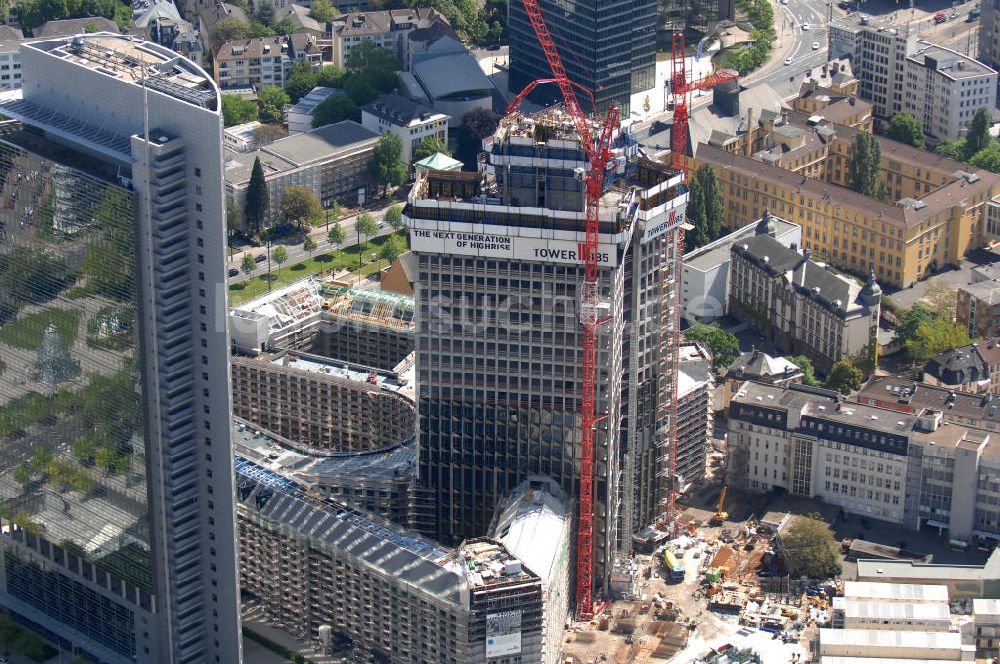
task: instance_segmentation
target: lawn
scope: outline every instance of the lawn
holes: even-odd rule
[[[363,253],[365,261],[370,261],[371,252],[378,253],[381,246],[391,234],[371,239],[367,244],[355,245],[333,251],[315,255],[305,261],[277,268],[273,262],[270,277],[271,289],[278,288],[313,275],[346,268],[358,273],[359,254]],[[266,270],[266,263],[262,263],[258,273],[243,281],[229,284],[229,306],[235,306],[268,292],[268,276]],[[366,275],[387,264],[383,259],[375,263],[365,262],[361,268],[361,274]],[[397,235],[405,240],[405,233],[399,232],[392,235]]]
[[[13,347],[31,350],[35,350],[40,346],[44,330],[51,324],[55,324],[65,345],[71,346],[76,339],[78,330],[81,311],[71,309],[48,309],[30,315],[24,316],[0,328],[0,342]]]

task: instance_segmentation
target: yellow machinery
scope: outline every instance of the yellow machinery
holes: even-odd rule
[[[728,490],[728,485],[723,487],[719,500],[716,512],[714,514],[711,520],[713,524],[720,524],[728,519],[728,512],[723,511],[724,503]]]

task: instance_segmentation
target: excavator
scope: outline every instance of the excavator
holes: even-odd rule
[[[718,504],[717,509],[711,519],[711,525],[720,525],[728,519],[728,512],[723,511],[724,503],[728,490],[728,485],[725,485],[721,492]]]

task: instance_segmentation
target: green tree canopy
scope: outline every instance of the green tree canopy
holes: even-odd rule
[[[1000,144],[996,141],[991,141],[987,146],[975,154],[969,159],[969,163],[974,166],[996,173],[1000,173]]]
[[[405,181],[407,173],[406,167],[400,159],[402,152],[402,139],[394,133],[386,133],[381,135],[374,149],[373,157],[369,163],[369,170],[378,184],[383,187],[383,197],[387,192],[389,186],[399,186]]]
[[[876,199],[878,192],[878,181],[881,168],[881,147],[879,141],[874,136],[860,131],[848,149],[847,175],[850,188],[859,193]]]
[[[312,123],[314,128],[346,120],[360,121],[360,111],[357,105],[348,96],[340,94],[333,94],[322,102],[314,109]]]
[[[377,46],[370,40],[366,40],[361,43],[352,47],[346,63],[346,70],[353,76],[363,76],[378,92],[383,93],[391,92],[396,86],[398,73],[400,69],[399,62],[391,51]]]
[[[364,212],[357,218],[356,225],[356,230],[359,235],[365,235],[366,246],[368,238],[369,238],[377,234],[378,230],[378,226],[372,215],[368,212]]]
[[[911,358],[916,362],[921,364],[944,351],[967,345],[972,342],[965,327],[938,315],[929,322],[920,323],[913,338],[906,340],[904,345]]]
[[[420,161],[436,153],[441,153],[451,157],[451,152],[448,150],[446,144],[436,137],[428,137],[419,143],[413,150],[411,163]]]
[[[841,573],[840,555],[834,535],[825,522],[812,516],[797,518],[781,538],[781,548],[790,575],[801,578],[824,579]]]
[[[407,250],[405,243],[402,238],[394,234],[389,236],[382,245],[380,249],[379,257],[386,260],[390,263]]]
[[[212,28],[210,37],[213,49],[217,48],[225,42],[242,39],[247,39],[251,37],[253,33],[252,29],[248,23],[237,18],[231,16],[223,18],[216,22]]]
[[[821,383],[815,376],[814,367],[810,359],[803,355],[791,356],[786,357],[787,360],[798,367],[803,372],[803,384],[811,386],[817,386]]]
[[[258,233],[265,228],[269,219],[269,209],[270,203],[269,192],[259,157],[256,157],[253,166],[246,194],[245,213],[250,233]]]
[[[309,188],[297,185],[289,185],[283,191],[279,209],[286,222],[301,228],[307,228],[322,217],[323,209],[315,194]]]
[[[993,140],[989,132],[991,121],[990,113],[987,108],[983,107],[977,110],[969,127],[965,140],[964,158],[968,160],[982,150],[984,150]]]
[[[713,367],[717,370],[732,364],[739,355],[739,343],[736,336],[717,327],[698,322],[694,322],[684,333],[685,338],[690,341],[697,341],[703,343],[711,353],[713,358]]]
[[[330,229],[328,232],[328,238],[330,242],[339,246],[346,240],[346,233],[337,221]]]
[[[890,138],[897,141],[903,142],[918,148],[923,148],[925,143],[925,139],[921,122],[913,115],[907,111],[902,111],[893,116],[887,129],[886,135]]]
[[[310,16],[314,19],[322,23],[328,22],[339,14],[338,10],[332,6],[329,0],[312,0],[310,7]]]
[[[240,268],[243,273],[248,276],[256,269],[256,262],[254,256],[249,253],[244,253],[241,260],[241,266]]]
[[[396,204],[392,204],[385,212],[383,217],[386,223],[395,230],[402,230],[404,226],[402,211],[402,207]]]
[[[858,368],[849,360],[845,359],[835,363],[831,369],[826,381],[826,388],[838,391],[845,395],[857,390],[861,387],[863,376],[862,371]]]
[[[252,101],[243,98],[238,95],[232,94],[223,94],[221,97],[221,105],[224,121],[224,125],[228,127],[253,121],[258,119],[258,113],[256,104]]]
[[[916,338],[918,328],[921,324],[930,322],[937,318],[939,314],[935,310],[923,303],[917,301],[911,308],[903,310],[899,314],[899,324],[896,331],[897,337],[904,342]]]
[[[315,72],[316,81],[316,85],[324,87],[330,87],[335,88],[342,87],[347,71],[343,69],[330,64],[321,68]]]
[[[690,250],[703,246],[710,241],[706,232],[706,217],[704,193],[696,176],[691,178],[691,182],[688,191],[688,199],[686,211],[686,220],[694,227],[685,233],[685,249]]]
[[[718,238],[721,233],[724,217],[724,210],[720,191],[714,170],[709,164],[702,164],[695,173],[689,188],[690,193],[687,214],[688,222],[693,225],[694,229],[686,234],[686,248],[693,249],[707,244]]]
[[[303,243],[303,250],[307,252],[311,255],[313,251],[317,250],[317,244],[311,235],[307,235]]]
[[[280,266],[283,263],[288,260],[288,253],[284,246],[278,245],[271,250],[271,259]]]
[[[316,85],[316,76],[314,72],[310,61],[303,59],[295,63],[289,71],[286,77],[284,88],[290,99],[290,103],[295,103],[300,99],[311,91]]]
[[[290,103],[290,99],[288,95],[282,88],[275,86],[265,86],[258,93],[258,102],[260,106],[259,118],[261,122],[272,124],[280,124],[283,120],[283,108]]]

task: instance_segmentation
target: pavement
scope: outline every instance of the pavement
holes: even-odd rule
[[[979,249],[971,252],[961,260],[958,266],[949,266],[928,278],[918,282],[909,288],[893,291],[887,289],[886,294],[897,306],[909,308],[918,301],[922,299],[932,285],[943,283],[951,287],[955,288],[972,283],[972,269],[979,266],[1000,262],[1000,250]]]

